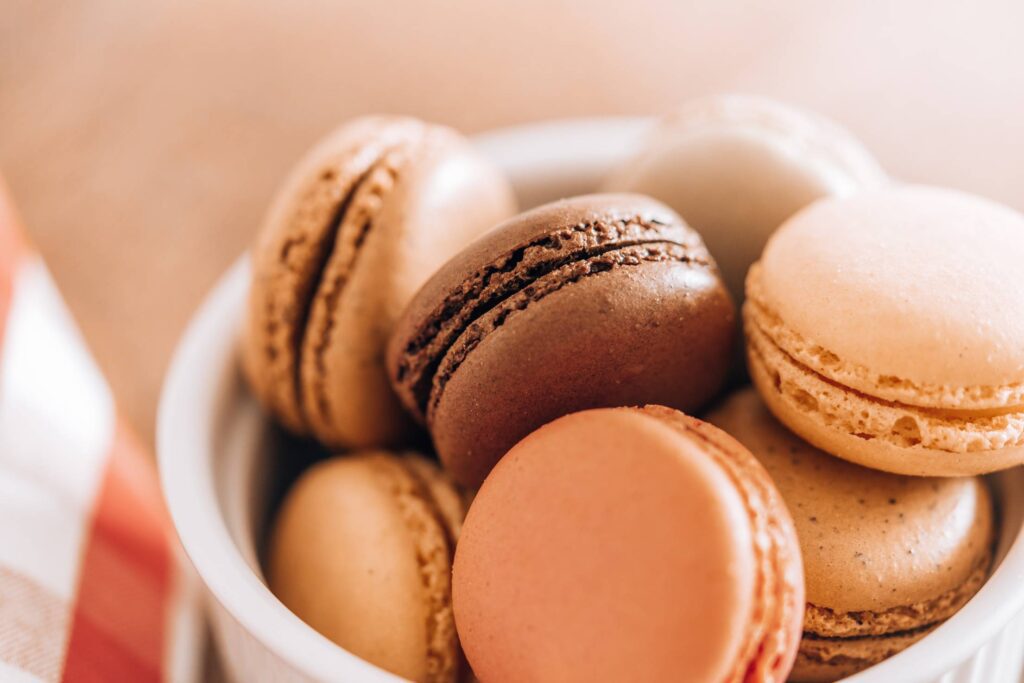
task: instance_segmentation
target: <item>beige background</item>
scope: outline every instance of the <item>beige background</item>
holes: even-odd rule
[[[654,1],[610,3],[531,0],[515,3],[477,1],[275,2],[151,0],[147,2],[5,0],[0,8],[0,162],[31,234],[40,246],[125,410],[146,438],[151,438],[158,386],[177,336],[203,293],[249,240],[276,182],[304,148],[339,120],[363,112],[411,113],[470,131],[548,117],[661,112],[690,96],[725,90],[759,92],[815,108],[842,121],[872,146],[892,172],[911,179],[954,185],[1024,206],[1024,2],[864,2]]]

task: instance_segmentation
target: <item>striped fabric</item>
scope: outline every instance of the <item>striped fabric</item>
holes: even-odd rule
[[[194,671],[196,615],[190,580],[181,569],[176,542],[157,486],[154,469],[140,444],[118,418],[111,394],[88,352],[39,257],[26,242],[4,187],[0,184],[0,681],[180,681]]]

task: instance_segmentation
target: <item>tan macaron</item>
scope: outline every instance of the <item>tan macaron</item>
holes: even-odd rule
[[[432,463],[419,455],[365,452],[324,461],[309,469],[290,490],[280,510],[271,535],[268,559],[268,573],[270,588],[285,605],[320,633],[360,658],[413,681],[457,681],[463,665],[451,605],[451,568],[455,545],[465,513],[465,503],[446,476]]]
[[[990,200],[949,189],[902,184],[841,199],[820,200],[788,220],[770,239],[760,260],[749,272],[743,316],[751,378],[772,412],[795,433],[829,453],[869,467],[916,476],[959,476],[991,472],[1024,463],[1024,215]]]
[[[707,418],[752,450],[772,476],[794,518],[804,563],[807,605],[803,638],[791,681],[831,681],[862,670],[906,648],[961,608],[986,580],[992,556],[994,525],[991,496],[980,478],[915,478],[868,469],[825,454],[794,436],[772,417],[755,391],[749,387],[736,394]]]
[[[274,199],[252,254],[253,276],[242,343],[243,366],[253,390],[267,408],[292,432],[312,435],[332,447],[376,447],[407,442],[412,426],[391,390],[383,366],[383,348],[395,320],[412,295],[442,262],[484,231],[515,212],[509,183],[454,130],[406,118],[369,116],[346,124],[318,144],[295,168]]]

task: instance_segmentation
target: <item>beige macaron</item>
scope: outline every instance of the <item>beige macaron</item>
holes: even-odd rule
[[[324,461],[307,470],[287,495],[272,530],[267,566],[270,588],[285,605],[316,630],[350,652],[386,670],[414,681],[458,681],[464,667],[455,629],[451,598],[451,568],[455,546],[467,505],[445,475],[433,463],[418,455],[365,452]]]
[[[919,478],[892,474],[861,467],[823,453],[791,433],[773,418],[755,391],[747,387],[706,418],[749,448],[768,470],[794,518],[804,563],[807,605],[804,634],[791,681],[832,681],[861,670],[907,648],[961,608],[986,580],[992,558],[994,530],[993,510],[989,490],[979,478]]]
[[[509,183],[454,130],[406,118],[366,117],[347,123],[316,145],[292,172],[275,197],[252,253],[253,275],[242,342],[243,368],[252,388],[265,407],[294,433],[311,434],[331,447],[374,447],[406,443],[412,426],[392,392],[383,365],[383,349],[395,320],[415,291],[441,263],[487,229],[515,212]]]
[[[786,218],[813,201],[824,196],[845,196],[886,183],[886,176],[869,152],[850,133],[822,117],[761,97],[731,94],[712,96],[690,102],[660,121],[636,156],[611,174],[605,185],[607,190],[645,193],[668,204],[702,235],[735,299],[742,303],[746,270],[758,258],[768,237]]]
[[[791,218],[771,238],[760,261],[749,272],[743,315],[751,377],[773,413],[796,433],[827,452],[867,466],[905,474],[950,476],[989,472],[1024,463],[1024,216],[992,201],[951,190],[918,186],[894,186],[842,199],[821,200]]]

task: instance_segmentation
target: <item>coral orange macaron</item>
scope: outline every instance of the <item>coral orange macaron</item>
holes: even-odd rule
[[[453,600],[456,624],[468,662],[482,682],[619,680],[717,682],[786,680],[800,637],[804,598],[802,569],[793,523],[769,477],[749,452],[719,429],[666,407],[594,409],[562,417],[523,439],[499,462],[481,487],[467,515],[454,561]]]

